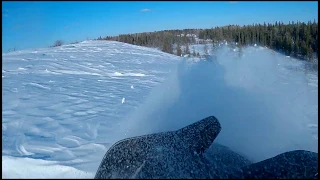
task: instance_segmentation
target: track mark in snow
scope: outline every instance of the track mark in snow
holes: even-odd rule
[[[313,138],[316,140],[318,140],[318,135],[316,134],[312,136],[314,137]]]
[[[118,72],[115,72],[114,75],[117,76],[123,76],[123,74]]]
[[[13,88],[11,91],[16,93],[17,91],[18,93],[18,89],[17,88]]]
[[[316,128],[314,129],[318,128],[318,125],[317,124],[308,124],[307,127],[313,129],[311,128]]]
[[[54,153],[54,151],[49,149],[34,147],[30,148],[29,149],[29,150],[37,154],[49,154]]]
[[[131,76],[140,77],[147,76],[145,74],[139,73],[124,73],[114,72],[116,73],[112,73],[114,74],[110,76]]]
[[[17,113],[15,111],[9,110],[4,110],[6,111],[2,111],[2,115],[14,115]]]
[[[18,145],[17,143],[17,151],[22,155],[28,155],[26,156],[31,155],[33,155],[33,153],[31,153],[25,150],[24,146],[21,144]]]
[[[88,114],[96,114],[98,112],[91,110],[87,111]]]
[[[139,73],[127,73],[128,76],[135,76],[142,77],[147,75],[140,73]]]
[[[37,83],[28,83],[28,85],[29,85],[40,88],[44,89],[51,90],[51,88],[41,85]]]
[[[65,147],[72,148],[80,146],[80,145],[79,141],[70,137],[64,137],[58,141],[58,145],[59,144]]]
[[[87,112],[77,112],[75,113],[74,114],[74,115],[79,116],[83,116],[87,115]]]
[[[65,74],[80,75],[90,75],[101,76],[101,75],[97,73],[93,73],[81,71],[77,71],[67,70],[57,70],[55,71],[61,73]]]
[[[7,128],[6,124],[2,124],[2,131],[6,131],[7,129]]]

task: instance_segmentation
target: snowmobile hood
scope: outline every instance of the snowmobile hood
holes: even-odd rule
[[[152,134],[125,139],[117,142],[107,151],[97,171],[95,178],[187,178],[198,177],[209,178],[209,170],[205,164],[209,164],[201,155],[213,142],[221,130],[221,126],[218,120],[213,115],[204,119],[176,131]]]

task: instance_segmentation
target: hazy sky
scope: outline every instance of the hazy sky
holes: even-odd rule
[[[96,38],[100,36],[115,35],[126,33],[143,32],[170,29],[199,28],[209,28],[222,25],[235,24],[243,25],[255,23],[282,21],[287,24],[290,21],[303,21],[314,20],[318,21],[318,2],[239,2],[235,1],[225,2],[36,2],[2,2],[2,51],[6,51],[13,48],[19,49],[47,47],[53,44],[55,40],[60,39],[67,43],[84,40],[87,38]]]

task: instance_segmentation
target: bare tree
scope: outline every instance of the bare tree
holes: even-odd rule
[[[204,44],[204,54],[207,55],[208,55],[208,48],[207,44]]]
[[[76,41],[71,43],[69,44],[78,44],[80,42]]]
[[[63,45],[63,41],[59,40],[55,41],[55,42],[53,46],[54,47],[55,47]]]

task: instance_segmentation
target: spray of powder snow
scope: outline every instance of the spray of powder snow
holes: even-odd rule
[[[318,152],[317,128],[318,104],[318,82],[317,73],[307,70],[306,62],[295,60],[276,53],[267,48],[244,48],[242,57],[227,48],[220,48],[210,62],[201,61],[196,63],[190,63],[185,59],[166,82],[154,89],[143,104],[123,122],[122,126],[125,137],[129,137],[146,134],[176,130],[211,115],[217,116],[223,128],[216,141],[231,148],[235,151],[243,154],[253,161],[260,161],[286,151],[300,149]]]

